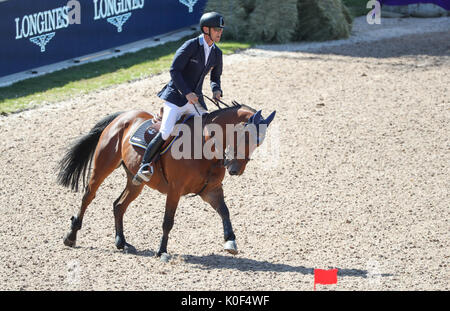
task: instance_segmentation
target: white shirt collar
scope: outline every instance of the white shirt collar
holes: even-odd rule
[[[211,49],[215,47],[215,43],[214,43],[210,46],[208,46],[208,43],[207,45],[204,39],[204,35],[202,33],[199,37],[200,41],[200,45],[204,45],[204,47],[208,47],[206,48]]]
[[[214,48],[214,43],[210,46],[207,45],[205,41],[203,35],[204,34],[200,35],[200,44],[203,45],[205,57],[205,67],[207,63],[207,62],[212,49]]]

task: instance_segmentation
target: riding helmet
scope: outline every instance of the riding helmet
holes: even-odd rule
[[[216,12],[209,12],[204,14],[203,14],[200,20],[200,29],[203,33],[202,27],[206,26],[207,27],[217,27],[224,28],[224,19],[222,15]]]

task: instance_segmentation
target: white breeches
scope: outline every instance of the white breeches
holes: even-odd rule
[[[181,107],[175,105],[167,101],[164,105],[164,109],[161,127],[160,126],[160,131],[164,140],[167,140],[172,132],[176,123],[183,115],[189,114],[197,115],[197,112],[192,104],[188,103]],[[208,113],[200,104],[196,105],[196,106],[201,115]]]

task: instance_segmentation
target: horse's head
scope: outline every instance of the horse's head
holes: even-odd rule
[[[245,121],[238,123],[234,128],[232,140],[232,143],[228,145],[225,151],[224,165],[227,169],[230,175],[241,175],[244,171],[248,162],[251,160],[251,156],[258,146],[262,144],[265,138],[266,132],[269,125],[275,117],[276,111],[274,111],[266,118],[262,118],[262,111],[260,110],[255,113],[246,113],[244,116]]]

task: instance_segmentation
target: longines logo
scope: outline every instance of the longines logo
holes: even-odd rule
[[[57,31],[68,27],[73,24],[81,24],[81,5],[79,0],[70,0],[63,6],[14,18],[16,34],[15,39],[17,40],[26,39],[40,47],[40,52],[46,52],[47,46],[52,39],[57,35]],[[93,20],[96,21],[106,20],[110,24],[114,25],[119,33],[123,30],[125,23],[132,17],[133,11],[143,9],[145,4],[145,0],[92,0],[92,6],[88,9],[93,11]],[[198,0],[179,0],[179,2],[187,7],[191,14]]]
[[[193,12],[193,8],[195,4],[196,4],[198,0],[179,0],[180,3],[188,7],[189,11],[189,13],[192,13]]]
[[[131,11],[144,8],[145,0],[93,0],[94,8],[94,20],[107,19],[107,22],[117,27],[117,32],[122,32],[122,28],[125,23],[130,17],[133,13],[129,11]]]
[[[56,35],[56,30],[66,28],[73,24],[80,24],[80,3],[75,0],[71,0],[64,6],[50,10],[25,15],[21,17],[17,17],[14,19],[16,28],[16,40],[27,38],[33,43],[39,46],[41,52],[46,52],[46,46],[51,39]]]

